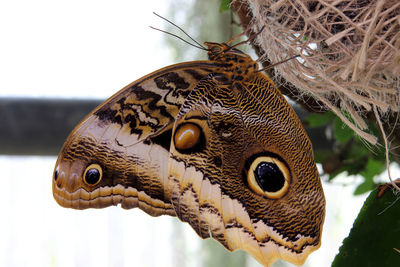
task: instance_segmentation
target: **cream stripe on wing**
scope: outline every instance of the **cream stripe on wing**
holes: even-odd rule
[[[166,192],[167,198],[171,199],[171,203],[172,203],[174,207],[178,217],[180,218],[179,208],[180,192],[180,184],[179,177],[183,176],[185,172],[185,166],[183,162],[178,162],[170,156],[169,160],[168,171],[168,186],[165,188]]]
[[[190,199],[190,205],[189,207],[193,217],[194,221],[190,222],[195,231],[200,235],[201,231],[200,224],[200,207],[199,196],[201,191],[201,187],[204,176],[202,172],[196,171],[195,167],[189,167],[189,171],[185,172],[183,179],[181,188],[186,188],[190,186],[192,193],[189,195],[193,198]],[[187,202],[187,201],[183,195],[183,200]],[[183,162],[180,163],[184,166]]]
[[[209,180],[203,179],[202,182],[200,189],[201,191],[199,197],[199,204],[200,210],[199,208],[200,218],[200,223],[201,235],[204,239],[210,236],[210,228],[209,226],[207,213],[209,213],[207,205],[209,204],[206,200],[211,198],[211,186],[208,181]]]
[[[211,217],[209,222],[210,224],[211,233],[213,237],[217,237],[222,235],[224,234],[224,230],[225,228],[222,216],[223,211],[222,210],[222,194],[221,189],[219,184],[211,185],[211,183],[210,182],[211,192],[211,199],[208,200],[211,205],[218,211],[218,214],[214,214]],[[223,241],[224,243],[225,241],[225,237]]]
[[[229,245],[229,249],[233,251],[241,248],[241,240],[238,229],[234,226],[236,223],[235,212],[232,199],[228,196],[224,195],[222,198],[223,219],[224,221],[226,237],[227,244]]]
[[[201,182],[203,178],[203,174],[195,169],[194,167],[190,167],[185,169],[184,175],[181,180],[180,187],[181,191],[179,211],[182,220],[188,221],[198,234],[200,230],[199,227],[199,208],[198,195],[193,184],[199,181]]]

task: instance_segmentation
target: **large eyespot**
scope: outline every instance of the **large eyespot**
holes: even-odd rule
[[[84,173],[83,178],[84,183],[90,186],[96,185],[97,184],[101,181],[103,174],[103,172],[101,166],[98,164],[90,164],[86,169]]]
[[[198,151],[202,144],[204,139],[203,134],[201,128],[197,125],[193,123],[185,123],[178,126],[174,134],[174,143],[175,147],[179,152],[184,153],[188,153],[196,151]]]
[[[289,187],[290,180],[290,176],[289,171],[286,165],[278,159],[274,157],[268,156],[259,156],[253,160],[248,170],[247,177],[247,181],[251,189],[257,193],[272,199],[277,199],[282,197],[287,191]]]

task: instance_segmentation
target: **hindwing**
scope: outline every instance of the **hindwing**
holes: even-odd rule
[[[259,75],[256,80],[237,83],[224,83],[222,78],[209,76],[201,80],[185,101],[175,122],[173,136],[182,125],[193,124],[199,126],[203,140],[188,150],[176,149],[176,138],[171,143],[171,147],[168,171],[169,185],[172,203],[179,218],[189,223],[201,237],[207,238],[211,236],[231,251],[242,249],[248,252],[267,267],[278,259],[283,258],[297,264],[302,264],[309,253],[319,247],[321,226],[323,221],[324,198],[321,191],[317,172],[312,157],[299,153],[309,146],[304,130],[299,130],[294,112],[288,107],[279,102],[285,101],[270,81]],[[281,162],[288,170],[288,189],[278,200],[262,196],[250,188],[247,179],[250,164],[258,158],[264,157],[272,158]],[[316,187],[312,189],[306,183],[311,183]]]

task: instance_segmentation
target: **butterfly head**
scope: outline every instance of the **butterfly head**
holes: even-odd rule
[[[225,43],[204,42],[206,43],[204,43],[208,48],[208,56],[210,60],[215,61],[222,61],[226,62],[228,61],[232,61],[237,64],[250,65],[248,64],[252,65],[253,61],[253,59],[248,55],[244,53],[240,50],[233,47]]]

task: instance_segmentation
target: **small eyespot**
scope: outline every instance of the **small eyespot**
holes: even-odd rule
[[[59,166],[57,166],[54,172],[54,176],[52,177],[54,177],[54,181],[56,182],[58,178],[59,172]]]
[[[277,199],[283,197],[287,191],[289,187],[290,180],[290,176],[289,171],[286,165],[278,159],[274,157],[268,156],[259,156],[252,162],[248,170],[247,175],[247,181],[249,185],[252,190],[259,194],[267,197],[271,199]]]
[[[83,178],[84,183],[90,186],[93,186],[97,184],[101,181],[103,174],[103,172],[101,166],[98,164],[90,164],[86,169],[84,173]]]
[[[203,137],[201,128],[197,125],[193,123],[186,123],[179,125],[174,135],[174,143],[175,147],[178,151],[182,153],[186,153],[190,152],[200,144]]]

